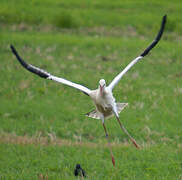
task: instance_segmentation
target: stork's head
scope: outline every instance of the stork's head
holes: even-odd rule
[[[106,85],[106,83],[104,79],[101,79],[99,82],[99,87],[101,95],[103,95]]]

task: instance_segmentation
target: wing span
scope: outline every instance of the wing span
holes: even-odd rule
[[[50,79],[48,80],[53,80],[60,83],[73,87],[81,91],[87,95],[89,95],[91,91],[91,90],[79,84],[74,83],[65,79],[54,76],[47,72],[30,64],[27,63],[21,58],[16,50],[12,44],[10,47],[12,51],[12,52],[16,57],[17,59],[24,68],[33,73],[41,77],[41,78]]]
[[[154,48],[161,38],[164,30],[167,18],[167,15],[163,16],[163,17],[160,29],[156,37],[152,43],[141,53],[141,55],[136,58],[128,64],[122,72],[117,75],[109,85],[108,88],[112,90],[117,84],[125,73],[135,64],[141,59],[149,53],[152,48]]]

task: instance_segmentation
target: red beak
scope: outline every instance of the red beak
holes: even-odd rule
[[[103,94],[103,88],[100,84],[100,92],[102,96]]]

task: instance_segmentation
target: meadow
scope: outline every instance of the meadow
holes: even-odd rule
[[[182,179],[182,113],[181,109],[182,95],[182,65],[181,61],[182,39],[182,4],[180,0],[168,1],[160,0],[156,1],[132,0],[115,1],[103,0],[97,1],[67,0],[29,0],[0,0],[0,7],[0,122],[0,179],[38,179],[41,175],[53,179],[79,179],[74,176],[73,172],[76,164],[80,162],[87,175],[87,179],[117,179],[146,180],[150,179],[163,180]],[[27,62],[43,69],[55,75],[86,86],[91,89],[96,89],[101,78],[105,79],[108,84],[127,64],[141,53],[152,41],[158,32],[162,18],[166,13],[168,17],[166,27],[162,38],[158,45],[141,61],[134,66],[123,78],[113,91],[118,102],[128,102],[129,106],[122,111],[120,118],[127,129],[133,136],[141,147],[138,151],[121,131],[115,117],[106,121],[116,162],[116,168],[112,166],[110,155],[101,122],[97,120],[86,117],[86,113],[95,109],[89,97],[74,89],[51,81],[47,81],[26,71],[19,64],[11,52],[9,45],[13,44],[20,54]]]

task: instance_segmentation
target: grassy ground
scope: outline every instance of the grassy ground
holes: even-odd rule
[[[0,91],[0,177],[8,179],[34,179],[42,174],[50,179],[76,179],[73,175],[74,166],[79,162],[87,172],[88,179],[182,179],[182,162],[181,153],[182,141],[181,112],[182,93],[181,36],[182,28],[180,21],[182,6],[181,1],[168,2],[164,1],[115,1],[111,2],[106,0],[89,2],[81,1],[69,1],[47,0],[43,2],[39,0],[35,1],[16,0],[0,0],[0,59],[1,63],[0,70],[1,74],[0,79],[1,84]],[[109,83],[130,61],[140,54],[153,39],[158,31],[163,14],[168,14],[168,23],[162,39],[158,46],[142,61],[135,65],[123,78],[113,92],[118,102],[128,102],[129,106],[120,115],[123,123],[141,146],[141,150],[136,150],[121,131],[115,119],[105,121],[109,131],[117,167],[113,169],[102,126],[100,121],[85,117],[84,114],[90,111],[94,108],[92,103],[88,97],[74,89],[39,78],[24,70],[15,59],[10,50],[9,45],[13,44],[25,60],[56,75],[87,86],[92,89],[97,88],[98,81],[103,78]]]

